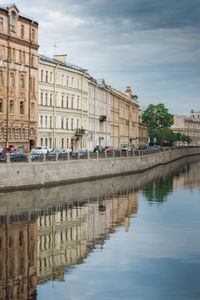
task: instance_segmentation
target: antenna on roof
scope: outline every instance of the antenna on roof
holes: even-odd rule
[[[56,43],[55,41],[54,48],[54,56],[56,53]]]

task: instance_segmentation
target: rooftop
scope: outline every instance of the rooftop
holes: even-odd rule
[[[15,7],[19,12],[19,10],[16,5],[15,3],[11,3],[9,4],[0,4],[0,9],[8,12],[9,9],[13,7]],[[21,13],[19,13],[19,16],[26,19],[34,22],[38,24],[38,21],[34,20],[30,17]]]
[[[82,72],[86,72],[87,75],[89,75],[87,71],[87,69],[85,69],[74,64],[68,63],[66,63],[66,64],[52,58],[48,57],[44,55],[39,54],[38,56],[40,60],[42,60],[50,63],[57,64],[61,66],[69,68]]]

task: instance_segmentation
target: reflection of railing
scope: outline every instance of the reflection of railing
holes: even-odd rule
[[[77,129],[75,132],[75,136],[81,136],[85,134],[85,129],[79,128],[81,129]]]

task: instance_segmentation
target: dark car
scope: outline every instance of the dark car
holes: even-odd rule
[[[138,150],[146,150],[148,148],[147,145],[142,145],[138,147]]]
[[[99,145],[94,148],[94,152],[104,152],[104,147],[100,145]]]
[[[61,148],[53,148],[50,152],[46,154],[46,155],[47,160],[52,160],[50,159],[54,160],[56,156],[56,152],[58,156],[58,159],[66,158],[66,153],[67,153],[65,149]]]
[[[11,152],[10,155],[10,161],[13,162],[23,162],[27,161],[27,157],[24,153],[20,152]]]
[[[79,157],[82,158],[86,158],[87,156],[87,150],[83,149],[79,149],[75,150],[75,151],[71,153],[71,157],[73,158],[77,158],[79,153]]]

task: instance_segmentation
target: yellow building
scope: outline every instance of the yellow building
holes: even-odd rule
[[[139,119],[138,111],[139,113],[139,105],[136,99],[133,98],[131,88],[127,86],[126,93],[123,93],[113,88],[110,89],[111,96],[110,99],[110,106],[111,112],[110,116],[111,120],[110,124],[111,132],[110,134],[111,138],[111,145],[119,148],[125,144],[131,144],[136,147],[138,146],[139,129],[138,125]]]

